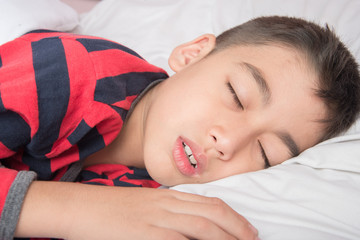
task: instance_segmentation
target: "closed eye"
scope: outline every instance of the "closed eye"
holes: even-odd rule
[[[229,90],[232,95],[235,102],[237,106],[238,107],[243,110],[244,110],[244,108],[235,91],[230,82],[227,82],[227,86]]]
[[[260,148],[262,157],[264,161],[264,164],[265,168],[264,166],[265,169],[271,167],[269,160],[262,145],[260,141],[258,139],[258,141]]]

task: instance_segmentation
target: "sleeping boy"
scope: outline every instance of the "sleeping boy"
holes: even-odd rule
[[[360,79],[357,62],[331,30],[300,19],[274,16],[257,18],[225,32],[217,37],[206,34],[175,48],[169,59],[169,65],[177,73],[170,77],[161,69],[148,63],[135,52],[119,44],[99,38],[43,30],[33,31],[0,47],[0,151],[1,167],[0,204],[1,209],[0,232],[1,240],[15,237],[41,237],[78,239],[257,239],[257,231],[250,223],[220,200],[165,189],[129,188],[124,186],[142,186],[155,188],[161,185],[170,186],[187,183],[204,183],[237,174],[264,169],[281,163],[322,141],[345,131],[356,120],[360,107]]]

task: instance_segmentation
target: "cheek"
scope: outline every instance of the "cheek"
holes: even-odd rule
[[[261,170],[263,168],[258,164],[253,164],[254,159],[252,161],[250,157],[245,158],[241,157],[235,157],[235,158],[230,161],[232,162],[226,162],[228,163],[219,162],[222,160],[213,160],[215,161],[219,161],[218,164],[214,164],[211,169],[205,174],[201,180],[201,182],[206,182],[213,181],[240,174]]]

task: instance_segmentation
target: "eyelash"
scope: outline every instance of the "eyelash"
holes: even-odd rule
[[[271,167],[268,157],[267,157],[263,147],[262,146],[261,142],[258,140],[259,146],[260,146],[261,154],[265,164],[265,168],[267,168]]]
[[[230,82],[227,82],[227,86],[229,90],[232,95],[235,102],[237,106],[243,110],[244,110],[244,108],[235,91]],[[265,168],[267,168],[271,167],[269,160],[260,141],[258,139],[259,147],[260,145],[261,154],[265,164]]]
[[[230,92],[231,93],[236,104],[240,109],[244,110],[244,108],[235,91],[230,82],[227,82],[227,86]]]

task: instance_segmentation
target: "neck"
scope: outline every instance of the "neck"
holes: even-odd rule
[[[143,130],[144,128],[141,120],[142,120],[145,114],[144,111],[145,111],[143,102],[143,98],[137,105],[131,115],[124,124],[124,125],[116,139],[109,145],[109,151],[111,151],[112,161],[113,163],[142,168],[144,167],[143,154]]]
[[[101,164],[105,163],[112,164],[119,164],[141,168],[145,167],[144,163],[143,154],[144,126],[147,115],[148,110],[151,104],[151,101],[154,90],[158,86],[155,86],[151,89],[142,97],[126,120],[119,134],[113,142],[109,145],[100,151],[88,157],[85,161],[84,166],[88,166],[96,164]]]

